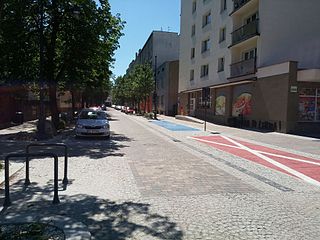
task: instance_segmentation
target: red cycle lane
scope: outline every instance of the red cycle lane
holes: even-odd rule
[[[320,186],[320,160],[314,159],[291,153],[255,144],[250,143],[245,141],[235,139],[220,135],[216,136],[212,136],[192,137],[191,138],[204,143],[211,146],[215,148],[234,155],[245,159],[262,165],[267,167],[299,178],[315,185]]]

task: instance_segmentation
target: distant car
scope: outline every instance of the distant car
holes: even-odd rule
[[[129,107],[127,107],[125,111],[126,114],[134,114],[135,112],[133,108]]]
[[[117,106],[115,105],[110,106],[113,108],[114,108]]]
[[[122,108],[122,106],[118,105],[116,105],[115,108],[117,110],[121,110]]]
[[[105,112],[101,110],[97,109],[82,109],[77,118],[75,130],[77,138],[78,137],[102,137],[109,138],[110,136],[110,127],[108,119],[107,121],[107,116]]]
[[[121,106],[121,112],[125,112],[125,111],[127,107],[125,106]]]
[[[107,106],[106,105],[102,105],[101,108],[101,110],[106,111],[107,111]]]

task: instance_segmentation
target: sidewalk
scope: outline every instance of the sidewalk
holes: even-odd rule
[[[292,150],[304,153],[315,155],[320,155],[320,138],[316,138],[306,137],[296,135],[280,133],[276,132],[262,132],[251,130],[237,128],[220,125],[215,124],[207,122],[206,132],[211,132],[215,134],[220,134],[225,135],[239,139],[246,140],[254,141],[255,142]],[[200,130],[204,130],[204,126],[203,121],[198,119],[194,118],[195,122],[187,121],[168,116],[158,115],[158,119],[162,120],[166,120],[178,123],[200,129]]]

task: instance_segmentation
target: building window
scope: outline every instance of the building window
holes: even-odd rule
[[[224,58],[219,58],[218,61],[218,72],[220,72],[224,71],[224,66],[225,62]]]
[[[259,18],[259,15],[257,11],[256,13],[255,13],[249,17],[245,19],[244,24],[248,24],[255,21]]]
[[[195,56],[195,48],[191,48],[191,58],[192,60]]]
[[[320,88],[301,88],[299,91],[299,120],[302,121],[308,121],[319,122],[320,120]]]
[[[257,54],[257,48],[253,48],[255,49],[251,49],[246,51],[242,53],[242,59],[244,60],[248,60],[256,58]]]
[[[207,14],[203,16],[202,22],[202,26],[204,27],[211,23],[211,12],[207,13]]]
[[[195,13],[196,12],[197,4],[196,6],[196,1],[193,1],[192,4],[192,13]]]
[[[209,72],[209,66],[207,63],[206,65],[203,65],[201,66],[201,70],[200,77],[203,77],[208,76]]]
[[[225,11],[227,8],[227,0],[221,0],[221,12]]]
[[[195,25],[196,24],[192,25],[191,34],[191,36],[195,36]]]
[[[224,27],[220,29],[220,33],[219,40],[220,43],[226,40],[226,27]]]
[[[194,79],[194,70],[192,70],[194,69],[190,70],[190,81],[193,81]]]
[[[202,42],[201,52],[203,53],[210,50],[210,39],[207,39],[203,41]]]

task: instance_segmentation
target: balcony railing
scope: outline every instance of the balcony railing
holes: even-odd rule
[[[237,11],[239,9],[248,2],[251,0],[234,0],[234,8],[233,12]]]
[[[231,78],[243,76],[251,74],[254,74],[256,71],[256,58],[251,58],[253,59],[246,60],[232,64],[229,66],[231,67],[230,76]]]
[[[233,32],[232,33],[232,45],[234,45],[241,42],[254,36],[259,35],[259,20],[257,19],[241,27]]]

